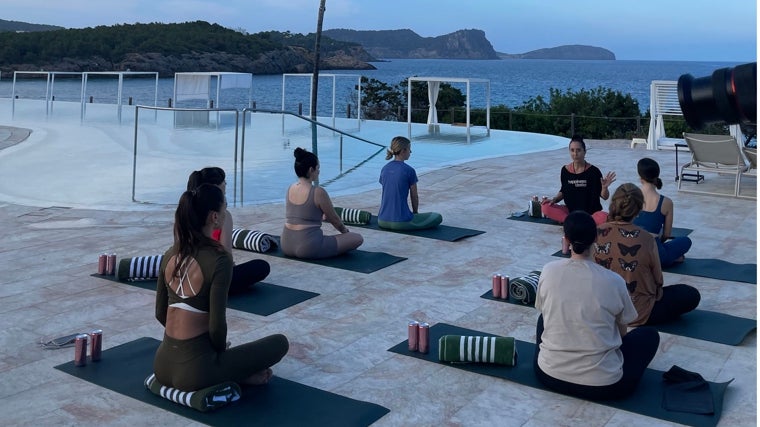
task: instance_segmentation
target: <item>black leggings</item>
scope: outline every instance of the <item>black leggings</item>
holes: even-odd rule
[[[289,345],[287,338],[280,334],[271,335],[258,340],[218,352],[213,348],[208,333],[183,341],[165,335],[154,357],[154,372],[159,383],[185,391],[195,391],[227,381],[241,382],[253,375],[279,362],[288,351]]]
[[[663,294],[661,299],[655,302],[646,324],[651,325],[668,322],[674,320],[680,316],[693,310],[697,307],[701,299],[701,296],[698,290],[688,285],[682,284],[678,284],[663,287]]]
[[[623,354],[623,375],[620,380],[613,384],[602,386],[591,386],[572,383],[554,378],[543,372],[538,365],[538,357],[541,341],[541,336],[544,329],[543,324],[543,317],[539,316],[536,329],[536,340],[537,344],[534,361],[534,370],[539,380],[547,387],[557,392],[589,400],[602,400],[619,399],[631,394],[637,386],[646,368],[656,354],[660,338],[656,329],[648,327],[639,327],[629,332],[623,337],[620,349]]]
[[[265,260],[255,259],[234,266],[229,292],[231,294],[247,291],[253,284],[261,281],[269,275],[270,271],[270,265]]]

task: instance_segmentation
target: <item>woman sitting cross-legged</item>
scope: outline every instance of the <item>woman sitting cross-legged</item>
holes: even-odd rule
[[[650,158],[642,158],[638,163],[637,168],[641,183],[640,187],[644,197],[644,204],[642,209],[633,221],[633,223],[643,228],[654,236],[657,244],[661,267],[668,267],[684,260],[684,256],[692,245],[691,238],[684,236],[672,237],[672,228],[674,213],[674,207],[671,199],[663,195],[659,194],[657,190],[662,188],[662,182],[659,177],[660,171],[658,163]]]
[[[243,345],[228,348],[227,339],[226,305],[233,267],[231,254],[217,241],[212,238],[212,231],[224,221],[226,205],[223,190],[211,184],[204,184],[195,189],[182,194],[175,214],[174,245],[163,255],[157,284],[155,316],[165,328],[165,333],[154,359],[154,372],[158,383],[184,391],[195,391],[228,381],[254,385],[266,383],[272,375],[270,367],[279,362],[289,350],[288,338],[281,334],[271,335]]]
[[[412,151],[410,140],[404,137],[398,136],[392,139],[391,146],[387,151],[386,160],[393,159],[382,168],[379,180],[382,186],[381,202],[378,217],[378,227],[394,230],[414,230],[432,228],[442,223],[442,215],[434,212],[418,213],[419,201],[417,187],[418,180],[415,169],[404,162],[409,159]],[[407,199],[411,200],[411,209],[410,211]]]
[[[618,275],[596,264],[591,257],[592,246],[597,236],[596,224],[591,215],[582,211],[569,213],[564,222],[564,237],[570,244],[571,258],[550,262],[543,267],[539,280],[535,305],[540,313],[536,330],[537,345],[534,369],[539,380],[549,388],[561,393],[592,400],[618,399],[633,393],[646,368],[655,355],[659,344],[659,334],[654,328],[643,327],[627,332],[627,325],[638,316],[628,294],[624,280]]]
[[[599,233],[594,256],[596,262],[619,274],[625,281],[639,316],[629,325],[633,326],[657,324],[673,320],[697,307],[701,299],[699,291],[693,287],[685,284],[663,286],[663,276],[656,242],[653,236],[642,228],[632,223],[641,210],[643,203],[643,192],[633,183],[626,183],[618,187],[613,194],[609,207],[608,222],[599,226]]]
[[[316,155],[299,147],[294,150],[295,163],[294,168],[298,181],[289,187],[286,194],[286,206],[285,213],[286,219],[281,238],[281,247],[284,254],[291,257],[310,259],[327,258],[336,256],[357,248],[364,242],[361,235],[348,230],[336,213],[329,195],[323,187],[313,185],[313,181],[318,181],[320,170],[319,161]],[[340,234],[336,235],[324,235],[321,227],[323,218],[330,222]]]

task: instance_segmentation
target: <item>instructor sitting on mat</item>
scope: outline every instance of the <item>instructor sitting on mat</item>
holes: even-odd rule
[[[442,215],[434,212],[418,213],[419,202],[417,188],[418,180],[415,169],[403,162],[409,159],[411,152],[411,141],[404,137],[398,136],[392,139],[391,146],[387,151],[386,160],[393,159],[382,168],[379,181],[382,186],[381,202],[378,217],[378,227],[394,230],[416,230],[437,227],[442,221]],[[407,198],[411,199],[411,211],[407,202]]]
[[[255,259],[234,266],[230,288],[230,294],[248,290],[250,286],[265,279],[270,272],[270,264],[264,260],[259,259]],[[187,190],[190,191],[197,188],[203,184],[211,184],[217,186],[226,194],[226,175],[223,169],[216,167],[207,167],[197,171],[192,172],[188,179]],[[229,253],[232,254],[232,243],[233,219],[231,214],[226,209],[223,221],[220,228],[214,229],[212,233],[212,238],[220,242]]]
[[[286,206],[285,210],[286,222],[283,229],[281,239],[281,247],[284,254],[292,257],[310,259],[328,258],[336,256],[357,248],[363,243],[363,238],[359,233],[350,232],[335,211],[331,200],[325,189],[312,183],[318,180],[320,171],[319,161],[316,155],[299,147],[294,150],[295,163],[294,168],[298,181],[289,187],[286,194]],[[335,235],[324,235],[321,228],[323,218],[331,223],[341,234]]]
[[[183,192],[175,214],[174,244],[163,256],[157,283],[155,316],[165,328],[165,334],[154,358],[154,371],[158,383],[184,391],[195,391],[228,381],[244,384],[255,385],[267,383],[272,375],[271,366],[279,362],[289,349],[288,339],[282,334],[271,335],[253,342],[229,348],[227,342],[226,304],[232,273],[232,257],[219,242],[212,238],[212,231],[224,221],[226,205],[223,191],[218,186],[203,184],[194,190]]]
[[[568,215],[563,226],[564,238],[568,240],[572,252],[570,258],[550,262],[543,267],[539,280],[535,306],[540,313],[536,330],[537,351],[534,361],[534,370],[539,380],[547,387],[561,393],[592,400],[618,399],[631,394],[637,386],[646,368],[655,355],[659,344],[659,334],[655,329],[647,327],[637,328],[627,333],[627,324],[636,318],[637,314],[628,294],[625,281],[618,275],[595,263],[591,257],[592,246],[597,236],[596,223],[590,214],[576,210]]]

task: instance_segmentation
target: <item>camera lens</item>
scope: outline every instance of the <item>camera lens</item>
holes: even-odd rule
[[[756,70],[756,63],[749,63],[730,68],[716,69],[710,77],[695,78],[689,74],[682,75],[678,80],[678,98],[686,122],[694,129],[701,129],[705,124],[723,122],[730,124],[756,124],[757,95]]]

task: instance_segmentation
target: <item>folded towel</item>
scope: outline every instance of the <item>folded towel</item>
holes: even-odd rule
[[[515,339],[511,337],[459,336],[461,335],[444,335],[439,340],[439,360],[449,362],[472,362],[489,363],[512,366],[516,365],[517,357],[517,353],[515,345]]]
[[[247,250],[255,252],[264,253],[276,247],[277,243],[276,239],[272,236],[261,231],[235,228],[232,232],[232,244],[233,248]]]
[[[120,259],[117,271],[118,280],[125,281],[154,280],[158,278],[159,270],[163,255],[154,255]]]
[[[534,306],[539,278],[541,271],[532,271],[527,275],[515,278],[510,280],[509,287],[509,298],[514,302],[532,306]]]
[[[334,207],[335,211],[342,221],[346,224],[350,224],[365,225],[369,223],[371,218],[371,213],[367,211],[357,209]]]
[[[179,404],[190,407],[202,412],[205,412],[217,409],[231,402],[238,401],[241,397],[241,390],[237,383],[229,381],[203,389],[197,391],[187,392],[160,384],[155,378],[155,374],[151,374],[144,382],[145,385],[150,391],[159,396]]]

